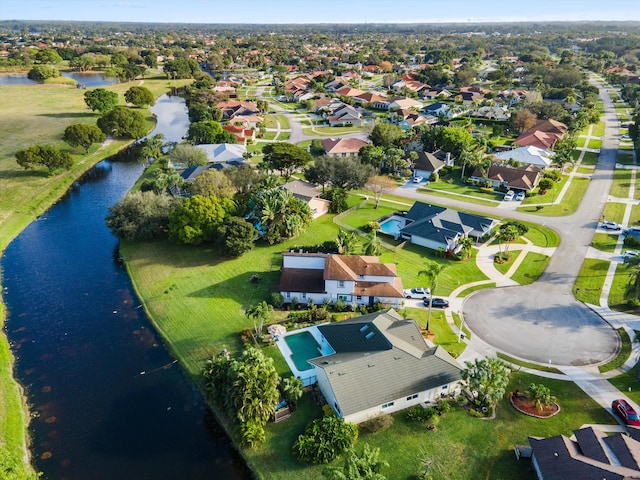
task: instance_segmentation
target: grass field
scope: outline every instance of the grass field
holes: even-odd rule
[[[516,281],[521,285],[527,285],[536,281],[543,272],[551,257],[534,252],[527,252],[526,257],[511,278]]]
[[[625,293],[633,271],[634,270],[627,265],[622,263],[617,266],[613,282],[609,294],[608,301],[610,309],[636,314],[636,315],[640,314],[640,309],[630,306],[625,297]]]
[[[614,172],[614,181],[610,193],[613,196],[619,198],[628,198],[629,191],[631,182],[631,171],[624,169],[616,169]]]
[[[632,347],[632,341],[624,328],[618,328],[617,331],[620,337],[621,341],[621,347],[620,351],[617,356],[610,361],[602,365],[598,365],[599,372],[604,373],[616,369],[620,367],[626,362],[629,357],[631,353]]]
[[[614,202],[606,202],[603,212],[604,219],[618,222],[622,222],[626,206],[624,203]]]
[[[505,275],[515,262],[520,256],[524,252],[521,250],[510,250],[508,253],[509,258],[508,261],[502,263],[494,262],[494,266],[501,274]]]
[[[577,300],[594,305],[600,305],[600,296],[610,261],[586,258],[583,263],[578,275],[576,282],[573,287],[573,293]]]
[[[560,204],[548,205],[539,210],[535,207],[530,206],[518,207],[517,210],[542,216],[563,216],[570,215],[575,212],[581,201],[588,186],[589,180],[582,178],[574,178],[564,197],[563,201]],[[550,201],[554,199],[551,197]]]
[[[304,135],[320,136],[337,135],[342,135],[352,133],[358,133],[364,130],[360,127],[334,127],[329,126],[325,127],[304,128],[303,131]]]
[[[489,283],[484,283],[480,285],[476,285],[463,290],[459,293],[457,297],[459,298],[463,298],[467,296],[476,291],[488,288],[495,288],[496,286],[495,282],[487,282]]]
[[[581,163],[583,165],[593,166],[597,164],[598,156],[599,155],[593,152],[585,152]]]
[[[590,245],[599,250],[607,252],[613,253],[617,244],[619,234],[595,233],[592,241]]]

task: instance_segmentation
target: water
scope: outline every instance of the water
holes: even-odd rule
[[[399,237],[401,229],[404,227],[404,218],[393,216],[379,224],[382,232],[392,236],[397,239]]]
[[[32,412],[38,415],[31,423],[32,450],[35,466],[49,479],[223,479],[248,479],[250,473],[206,408],[198,392],[170,356],[145,316],[133,291],[125,269],[114,260],[117,242],[103,223],[107,209],[126,193],[141,173],[141,165],[108,160],[100,163],[79,181],[66,197],[28,227],[9,245],[2,259],[4,298],[8,310],[7,331],[16,359],[15,374],[26,389]],[[159,108],[155,113],[162,116],[161,124],[171,124]],[[166,130],[167,137],[181,137],[183,133]],[[182,101],[172,96],[170,104]]]
[[[311,333],[307,331],[286,336],[285,341],[293,353],[291,357],[296,368],[302,372],[314,368],[308,362],[309,359],[315,358],[320,355],[319,350],[320,346],[316,341]]]
[[[63,76],[74,79],[80,84],[90,88],[100,87],[117,83],[116,79],[109,78],[105,77],[98,73],[91,72],[89,73],[63,72]],[[29,79],[26,74],[11,74],[9,75],[0,75],[0,85],[24,85],[37,84],[42,83],[35,80]]]

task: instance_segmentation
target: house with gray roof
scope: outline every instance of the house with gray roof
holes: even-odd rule
[[[398,236],[415,244],[435,250],[443,250],[447,252],[457,252],[459,238],[467,236],[472,237],[477,241],[493,232],[494,227],[498,224],[497,220],[447,208],[428,204],[421,202],[416,202],[404,216],[400,231]]]
[[[570,438],[560,435],[548,438],[528,437],[532,450],[532,464],[539,480],[564,480],[569,479],[592,480],[625,480],[640,479],[640,443],[631,431],[631,437],[620,433],[610,436],[591,427],[586,427],[574,431],[574,436]]]
[[[393,413],[419,404],[432,404],[443,397],[460,394],[461,388],[461,366],[443,347],[430,345],[423,337],[415,321],[411,319],[405,319],[392,309],[370,314],[344,321],[317,326],[323,338],[330,345],[335,353],[310,359],[309,363],[313,365],[318,385],[328,404],[347,422],[360,423],[383,413]]]

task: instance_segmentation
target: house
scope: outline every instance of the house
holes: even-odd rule
[[[417,100],[409,98],[404,97],[400,97],[392,100],[389,104],[389,110],[404,109],[413,109],[420,110],[424,108],[424,104]]]
[[[285,303],[290,303],[295,299],[302,304],[312,300],[317,304],[321,304],[327,299],[333,304],[339,299],[348,304],[352,302],[358,305],[372,305],[378,301],[398,308],[404,300],[402,281],[396,274],[396,264],[380,264],[379,257],[369,256],[326,254],[288,253],[283,253],[283,265],[280,283],[280,292],[283,296]]]
[[[491,234],[498,222],[492,219],[450,209],[421,202],[416,202],[404,216],[398,218],[401,222],[398,236],[415,244],[435,250],[443,250],[447,252],[456,252],[458,248],[458,241],[461,237],[468,236],[478,241]]]
[[[366,92],[359,95],[352,97],[354,102],[361,104],[369,103],[374,104],[379,101],[386,101],[386,97],[375,93],[370,92]]]
[[[495,157],[504,161],[512,160],[522,165],[533,165],[539,168],[543,169],[547,167],[552,163],[552,159],[555,153],[549,150],[545,150],[534,146],[526,146],[494,154]]]
[[[425,114],[432,115],[438,117],[442,117],[451,118],[453,117],[453,113],[450,105],[441,103],[437,102],[427,106],[422,109]]]
[[[302,180],[294,180],[282,185],[282,188],[291,191],[294,196],[295,197],[304,201],[309,205],[314,219],[327,213],[329,210],[330,201],[320,198],[321,193],[318,189],[318,186]]]
[[[500,164],[492,164],[484,176],[477,168],[473,173],[471,178],[478,181],[485,180],[489,180],[493,188],[502,187],[519,190],[530,191],[536,187],[543,175],[541,169],[531,164],[525,168],[518,168]]]
[[[357,126],[361,126],[363,122],[362,116],[359,110],[352,106],[342,103],[334,107],[328,115],[328,121],[330,126],[347,126],[352,125]]]
[[[321,143],[327,155],[332,156],[339,156],[344,157],[357,155],[362,147],[369,144],[365,141],[357,138],[348,137],[346,138],[337,138],[339,139],[331,138],[321,140]]]
[[[361,95],[365,93],[364,91],[354,88],[347,86],[345,86],[335,91],[336,94],[340,96],[352,97],[356,97]]]
[[[244,145],[236,144],[228,144],[201,144],[196,146],[207,153],[208,163],[219,163],[240,162],[244,162],[244,155],[246,152],[246,148]]]
[[[396,312],[390,309],[335,323],[321,325],[317,327],[322,337],[321,341],[329,344],[335,353],[313,358],[307,361],[313,366],[318,387],[336,414],[347,422],[358,424],[383,413],[394,413],[416,405],[434,404],[442,398],[459,394],[462,368],[455,359],[440,346],[433,346],[425,341],[415,321],[411,319],[405,319]]]
[[[440,150],[433,152],[418,151],[418,157],[414,162],[412,166],[414,177],[422,177],[429,179],[432,173],[436,172],[444,166],[448,164],[453,164],[452,158],[450,153]]]
[[[248,101],[229,100],[224,102],[220,102],[215,106],[221,110],[223,114],[223,119],[228,120],[230,124],[240,124],[245,125],[248,127],[256,127],[257,123],[263,122],[263,118],[259,116],[259,112],[255,103]]]
[[[423,98],[427,100],[435,100],[441,98],[448,98],[452,96],[451,92],[444,88],[431,87],[433,88],[426,89],[422,91]]]
[[[238,143],[245,145],[248,143],[254,143],[256,139],[255,133],[255,129],[248,129],[240,126],[230,125],[223,125],[222,129],[234,134]]]
[[[506,107],[492,106],[483,106],[468,112],[469,116],[482,118],[486,118],[490,120],[506,121],[510,119],[510,114]]]
[[[574,435],[571,439],[563,435],[547,438],[528,437],[532,450],[532,466],[539,480],[564,480],[568,479],[593,480],[625,480],[640,479],[640,444],[633,432],[630,436],[618,433],[610,436],[591,427],[586,427],[573,431]]]
[[[564,123],[551,119],[544,120],[540,120],[531,128],[522,133],[513,143],[518,146],[534,146],[543,149],[552,149],[557,141],[563,138],[569,128]]]

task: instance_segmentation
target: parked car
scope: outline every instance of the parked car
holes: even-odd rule
[[[629,134],[625,134],[621,136],[621,139],[626,140],[630,140],[631,138]]]
[[[602,229],[611,230],[619,230],[621,229],[621,225],[611,221],[604,221],[600,224]]]
[[[505,194],[504,199],[504,201],[511,201],[514,199],[515,193],[514,191],[510,190]]]
[[[630,404],[624,399],[617,399],[612,402],[612,407],[613,413],[620,417],[625,424],[635,426],[640,426],[640,418],[636,412]]]
[[[431,303],[432,307],[437,308],[445,308],[449,307],[449,301],[445,299],[439,298],[432,298]],[[425,298],[424,301],[424,305],[428,307],[429,305],[429,298]]]
[[[430,294],[430,289],[428,288],[415,288],[411,289],[406,289],[403,291],[405,298],[428,298]]]
[[[623,231],[623,234],[631,234],[636,235],[640,234],[640,226],[633,226],[628,228]]]
[[[525,198],[525,193],[524,191],[520,191],[516,194],[515,199],[517,201],[523,201]]]
[[[415,183],[419,183],[423,181],[423,177],[421,176],[417,176],[413,177],[413,182]]]
[[[623,252],[622,256],[624,264],[628,262],[630,258],[638,257],[640,254],[639,252],[631,250],[630,250]]]

